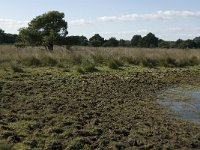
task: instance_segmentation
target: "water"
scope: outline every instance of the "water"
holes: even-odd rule
[[[179,87],[171,89],[169,89],[159,96],[159,102],[164,105],[168,107],[170,107],[168,108],[176,113],[175,117],[181,119],[195,121],[200,123],[200,89],[199,89],[189,86],[185,87]]]

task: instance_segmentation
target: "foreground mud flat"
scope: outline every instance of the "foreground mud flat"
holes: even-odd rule
[[[55,68],[46,73],[42,71],[35,70],[33,69],[23,73],[12,73],[8,71],[1,71],[0,77],[0,143],[13,146],[16,149],[45,149],[49,150],[76,149],[185,149],[200,149],[200,125],[192,122],[172,118],[169,111],[156,100],[157,95],[165,89],[178,84],[197,85],[200,83],[200,72],[199,67],[193,68],[176,69],[172,68],[166,69],[162,68],[158,69],[141,69],[141,68],[109,72],[80,75],[69,75],[59,71]]]

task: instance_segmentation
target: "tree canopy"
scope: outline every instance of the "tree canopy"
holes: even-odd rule
[[[102,38],[99,34],[95,34],[94,36],[89,39],[90,45],[95,47],[99,47],[103,45],[104,43],[104,38]]]
[[[68,28],[67,23],[64,19],[64,13],[63,13],[56,11],[50,11],[46,13],[36,17],[29,23],[27,28],[21,28],[19,31],[19,42],[20,42],[26,45],[36,46],[41,45],[45,46],[48,50],[52,51],[53,49],[54,44],[60,43],[60,41],[63,37],[64,39],[68,33],[67,28]]]
[[[0,44],[12,44],[16,42],[17,36],[16,34],[5,33],[5,31],[1,29],[0,30]]]

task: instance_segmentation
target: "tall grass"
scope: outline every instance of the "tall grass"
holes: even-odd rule
[[[197,65],[199,64],[200,56],[200,49],[185,49],[187,50],[179,49],[157,49],[135,48],[110,48],[78,47],[71,47],[70,50],[63,46],[55,46],[54,52],[49,52],[44,49],[46,48],[40,47],[34,47],[36,48],[28,47],[19,49],[12,45],[0,45],[0,65],[9,64],[17,64],[29,66],[48,66],[69,65],[81,65],[85,64],[104,65],[111,66],[109,67],[115,69],[121,67],[123,64],[142,65],[146,67],[156,67],[160,66],[169,67],[181,67]]]

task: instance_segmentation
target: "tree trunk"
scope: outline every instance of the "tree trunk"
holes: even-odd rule
[[[52,52],[53,50],[53,44],[50,44],[47,46],[49,51]]]

